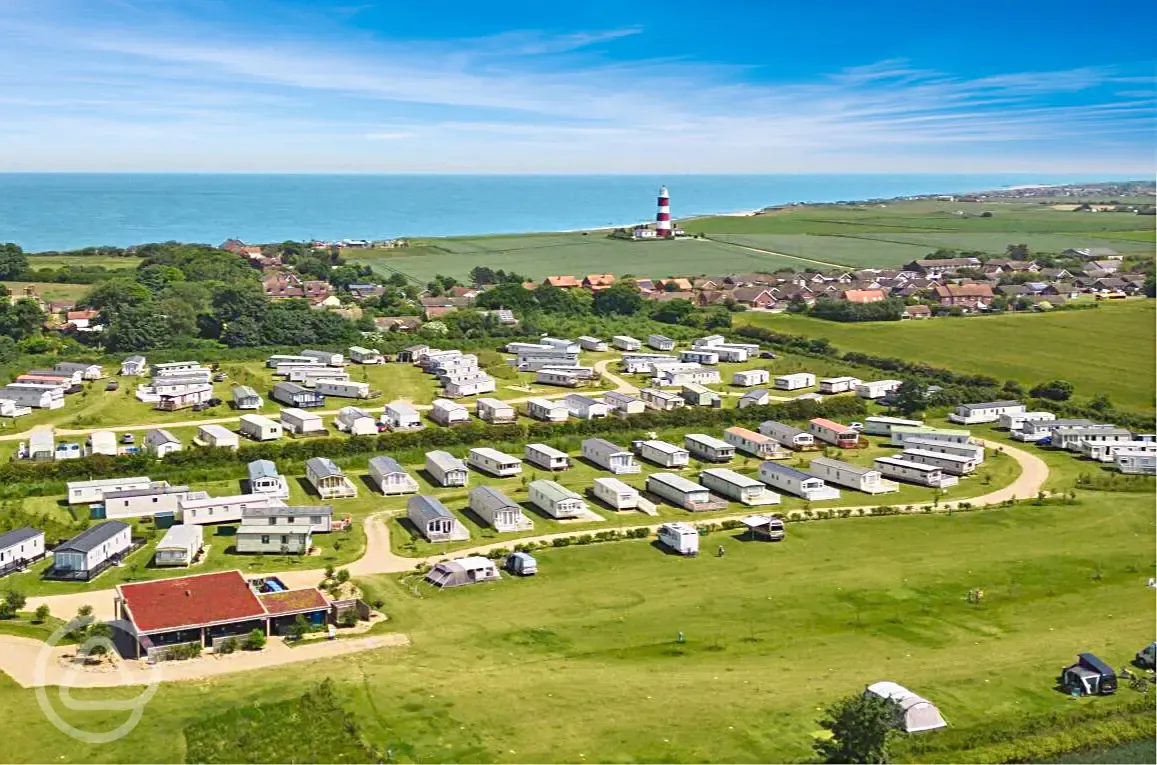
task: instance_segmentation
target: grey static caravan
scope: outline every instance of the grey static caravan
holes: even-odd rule
[[[147,362],[146,357],[139,355],[133,355],[123,360],[120,366],[120,375],[125,376],[138,376],[143,375],[147,367]]]
[[[431,542],[465,541],[469,539],[469,531],[438,499],[427,495],[419,495],[410,498],[407,502],[407,516],[421,535]]]
[[[321,416],[296,408],[282,408],[279,417],[283,431],[295,435],[321,434],[326,432]]]
[[[199,492],[199,496],[190,496],[178,502],[181,523],[197,525],[236,522],[242,520],[244,512],[247,508],[255,507],[284,506],[283,501],[269,494],[255,493],[217,497],[204,496],[204,492]]]
[[[675,348],[676,342],[672,339],[659,334],[652,334],[648,336],[646,343],[649,347],[659,351],[669,351]]]
[[[550,385],[562,387],[578,387],[583,384],[584,380],[576,370],[544,368],[537,371],[536,376],[536,382],[540,384]]]
[[[156,377],[166,374],[177,373],[184,373],[193,370],[199,370],[203,369],[199,361],[183,361],[181,362],[169,362],[153,364],[150,369],[151,376]]]
[[[754,369],[735,372],[732,378],[732,385],[743,387],[751,387],[768,384],[770,380],[770,374],[768,370],[760,369]]]
[[[622,371],[627,374],[656,374],[656,368],[664,365],[680,363],[676,357],[668,355],[648,354],[624,354],[621,358],[620,363]]]
[[[358,364],[375,365],[384,363],[384,358],[382,354],[375,349],[371,349],[358,346],[353,346],[348,349],[347,355],[350,361]]]
[[[468,473],[466,464],[449,453],[441,450],[435,450],[426,454],[425,468],[435,483],[443,487],[458,486],[466,486],[468,481]]]
[[[923,426],[923,421],[884,416],[869,416],[864,419],[862,432],[867,435],[884,436],[891,437],[892,427],[902,427],[917,428]]]
[[[243,510],[242,521],[243,526],[262,525],[288,525],[300,528],[307,528],[314,533],[330,533],[333,527],[333,506],[327,505],[290,506],[281,503],[272,503],[264,506],[253,505]]]
[[[281,424],[268,417],[256,414],[247,414],[240,417],[239,422],[239,430],[242,435],[257,441],[268,441],[280,439],[283,433]]]
[[[518,458],[489,447],[478,447],[468,450],[467,462],[471,467],[496,477],[509,477],[522,473],[522,462]]]
[[[101,379],[105,376],[101,365],[97,364],[82,362],[71,362],[66,361],[56,363],[53,368],[54,371],[72,374],[79,374],[81,380],[87,380],[89,381]]]
[[[818,457],[811,461],[808,472],[830,483],[850,488],[870,494],[877,494],[897,491],[899,487],[895,483],[883,480],[879,468],[859,466],[833,459]]]
[[[1157,455],[1148,449],[1123,448],[1115,452],[1113,459],[1116,469],[1125,474],[1157,475]]]
[[[770,391],[761,388],[749,391],[740,398],[738,404],[738,408],[741,409],[753,406],[765,406],[769,404],[771,400]]]
[[[1053,431],[1051,437],[1051,446],[1073,452],[1080,452],[1083,444],[1106,444],[1125,443],[1133,440],[1133,434],[1128,429],[1113,427],[1097,427],[1093,428],[1058,428]]]
[[[291,369],[286,377],[287,381],[299,383],[308,388],[316,388],[317,380],[322,379],[344,381],[350,380],[350,372],[330,367],[300,367]]]
[[[715,408],[721,407],[722,398],[719,393],[702,385],[693,383],[683,384],[679,394],[689,405],[696,406],[709,406]]]
[[[671,411],[685,405],[685,400],[678,394],[661,390],[657,388],[643,388],[640,392],[640,396],[645,405],[650,408],[660,411]]]
[[[315,383],[315,390],[322,395],[347,398],[366,399],[373,397],[373,393],[368,382],[362,382],[332,378],[316,378]]]
[[[166,429],[153,429],[146,432],[142,447],[148,453],[160,459],[173,452],[181,451],[183,447],[182,442]]]
[[[908,461],[902,457],[878,457],[874,463],[884,477],[928,487],[944,489],[955,485],[959,482],[955,476],[945,475],[940,467]]]
[[[378,423],[375,417],[365,410],[357,407],[348,406],[340,409],[336,415],[334,423],[337,430],[355,436],[363,436],[374,435],[378,433]]]
[[[609,413],[608,405],[599,400],[579,394],[569,394],[562,400],[570,415],[582,420],[590,420],[607,417]]]
[[[963,444],[931,439],[910,438],[906,440],[905,448],[968,457],[975,460],[977,464],[983,463],[985,459],[985,447],[981,444],[968,443]]]
[[[567,453],[541,443],[531,443],[524,446],[524,461],[538,467],[552,471],[565,470],[570,468],[570,459]]]
[[[857,378],[848,376],[840,376],[842,377],[824,378],[819,381],[820,393],[827,394],[833,394],[842,393],[855,390],[861,384],[861,380]]]
[[[0,532],[0,571],[10,571],[22,568],[28,564],[36,561],[45,556],[45,535],[43,531],[27,527],[22,527],[6,532]]]
[[[1030,412],[1026,411],[1024,412],[1002,414],[999,419],[999,427],[1010,430],[1020,430],[1026,422],[1038,422],[1053,421],[1057,419],[1055,413],[1044,411]]]
[[[419,483],[392,457],[382,455],[373,457],[369,461],[368,470],[369,478],[378,488],[383,495],[393,495],[415,493],[419,490]]]
[[[902,383],[900,380],[895,380],[888,379],[884,380],[861,382],[856,386],[855,391],[858,397],[871,400],[883,398],[889,394],[899,389]]]
[[[303,350],[300,355],[306,357],[318,359],[323,364],[332,367],[341,367],[345,365],[343,354],[320,350]]]
[[[247,466],[249,492],[255,494],[261,494],[284,500],[289,494],[289,489],[286,477],[280,474],[274,462],[264,459],[250,461]]]
[[[696,459],[719,463],[731,461],[735,455],[735,446],[723,440],[704,434],[693,433],[684,436],[684,445]]]
[[[975,470],[978,464],[976,458],[964,456],[927,451],[920,449],[907,448],[898,456],[905,461],[934,466],[941,468],[944,473],[957,476],[967,475]]]
[[[497,385],[495,379],[488,374],[479,371],[479,373],[458,379],[445,381],[444,390],[445,395],[452,397],[472,396],[484,393],[495,392]]]
[[[542,337],[539,341],[540,344],[562,351],[569,354],[578,354],[580,351],[581,343],[567,339],[548,337]]]
[[[203,496],[203,492],[190,492],[189,486],[171,486],[162,481],[145,488],[105,492],[103,500],[105,518],[112,519],[143,517],[154,517],[159,514],[177,514],[180,509],[180,504],[194,495]]]
[[[781,390],[797,390],[815,386],[816,382],[816,378],[814,374],[801,372],[776,376],[773,382],[774,388]]]
[[[439,424],[448,426],[469,421],[469,411],[466,406],[447,399],[437,399],[432,402],[430,418]]]
[[[726,343],[726,338],[722,335],[716,334],[695,339],[692,343],[692,347],[697,348],[709,348]]]
[[[494,424],[501,424],[515,422],[517,415],[513,406],[495,398],[481,398],[476,400],[476,414],[482,421]]]
[[[416,430],[422,427],[421,417],[416,409],[408,403],[401,401],[394,401],[384,406],[382,420],[391,430]]]
[[[612,338],[612,343],[615,348],[625,351],[636,351],[640,349],[642,344],[638,339],[628,336],[619,335]]]
[[[245,385],[236,385],[231,389],[232,400],[235,407],[240,410],[252,410],[261,409],[264,403],[262,398],[252,387]]]
[[[736,363],[742,363],[759,353],[757,345],[739,344],[721,344],[719,345],[711,346],[711,350],[717,354],[721,362]]]
[[[604,439],[595,438],[583,440],[581,449],[583,457],[600,467],[616,474],[629,474],[638,473],[642,470],[636,462],[632,453]]]
[[[309,356],[299,355],[275,354],[267,358],[266,365],[269,369],[279,370],[283,369],[287,371],[289,367],[304,366],[325,366],[321,360]]]
[[[67,501],[69,505],[101,503],[106,492],[128,491],[149,488],[155,484],[148,476],[139,477],[113,478],[70,482],[66,483],[67,493]]]
[[[579,336],[578,342],[582,350],[594,352],[604,352],[608,350],[608,345],[606,342],[594,337],[588,336]]]
[[[643,413],[647,407],[645,403],[642,399],[635,396],[614,391],[609,391],[603,395],[604,401],[610,409],[611,413],[620,416],[627,416]]]
[[[678,507],[697,512],[721,509],[726,506],[726,502],[713,497],[707,488],[680,475],[669,473],[654,473],[647,477],[645,490]]]
[[[953,422],[963,424],[972,424],[992,422],[998,422],[1001,415],[1021,413],[1026,411],[1025,405],[1019,402],[1009,400],[959,405],[948,415],[948,419]]]
[[[523,513],[521,507],[506,496],[502,491],[490,486],[480,486],[469,491],[469,507],[474,513],[500,533],[523,531],[533,529],[533,524]],[[533,498],[533,484],[539,482],[531,482],[531,492]]]
[[[788,466],[769,461],[761,464],[759,470],[759,480],[777,489],[811,501],[835,500],[840,498],[840,490],[827,486],[823,479]]]
[[[48,388],[36,385],[19,383],[10,383],[0,389],[0,398],[12,401],[15,406],[19,407],[49,409],[58,409],[64,406],[64,396],[63,387],[59,386]]]
[[[89,528],[53,549],[52,567],[45,573],[55,576],[67,575],[71,578],[88,580],[128,553],[132,545],[132,527],[120,521],[108,521]]]
[[[721,375],[718,369],[700,366],[692,369],[687,368],[681,369],[660,369],[656,376],[652,379],[652,383],[663,387],[682,386],[692,384],[702,385],[719,384],[721,380]]]
[[[679,361],[697,363],[703,365],[715,365],[719,363],[720,359],[718,353],[712,350],[696,349],[687,350],[681,351],[679,355]]]
[[[578,518],[587,514],[587,507],[580,495],[553,481],[545,480],[535,480],[528,485],[530,502],[547,514],[556,519]]]
[[[758,480],[726,468],[712,468],[700,472],[699,481],[704,487],[721,496],[750,506],[776,504],[781,501],[781,497],[768,489],[767,485]]]
[[[672,469],[682,468],[688,466],[690,458],[689,451],[673,444],[660,440],[645,440],[637,443],[637,450],[640,457],[661,467]]]
[[[759,427],[759,432],[774,439],[783,446],[795,450],[803,450],[815,448],[815,437],[810,433],[793,426],[770,420],[761,423]]]
[[[738,451],[763,459],[777,459],[787,456],[780,443],[772,437],[752,431],[743,427],[735,426],[724,430],[724,440]]]
[[[202,526],[196,525],[179,524],[170,527],[155,548],[154,563],[157,567],[166,566],[187,566],[193,563],[203,547],[204,530]]]
[[[616,478],[602,477],[593,480],[590,491],[593,496],[616,510],[634,509],[638,507],[640,496],[638,490],[632,487]]]
[[[208,424],[199,426],[194,441],[196,445],[237,450],[240,444],[238,434],[218,424]]]
[[[325,406],[325,399],[323,395],[298,384],[289,382],[279,382],[272,387],[270,396],[275,401],[289,407],[300,409],[319,408]]]
[[[357,489],[355,485],[333,461],[325,457],[314,457],[306,461],[306,478],[311,483],[322,499],[352,498],[357,496]]]
[[[907,440],[914,438],[921,439],[930,439],[954,443],[971,443],[971,433],[966,430],[943,429],[926,426],[913,427],[903,426],[891,426],[890,445],[895,446],[904,446]]]
[[[527,413],[531,418],[549,422],[565,422],[569,417],[569,409],[562,402],[541,398],[535,398],[527,401]]]

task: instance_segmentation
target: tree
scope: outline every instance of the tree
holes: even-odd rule
[[[263,318],[269,305],[268,300],[259,285],[253,282],[226,283],[214,290],[211,303],[214,316],[223,324],[245,317],[258,322]]]
[[[246,637],[243,646],[245,650],[249,650],[253,651],[260,650],[266,645],[267,638],[263,630],[259,628],[254,628]]]
[[[1145,297],[1152,298],[1157,297],[1157,278],[1154,274],[1150,273],[1146,278],[1143,285],[1143,293]]]
[[[593,298],[593,312],[600,315],[620,315],[627,316],[637,314],[642,307],[643,303],[641,292],[635,283],[623,281],[615,284],[606,289],[598,291]]]
[[[287,629],[286,636],[290,639],[296,641],[301,640],[303,636],[311,630],[311,626],[309,622],[302,614],[298,614],[297,616]]]
[[[1006,256],[1008,259],[1025,261],[1031,259],[1031,254],[1027,244],[1009,244],[1006,250]]]
[[[112,640],[113,634],[111,626],[102,622],[98,622],[90,625],[85,636],[85,641],[87,645],[87,656],[102,656],[108,653],[108,642]]]
[[[5,595],[3,601],[0,601],[0,619],[9,619],[14,618],[19,611],[23,609],[26,603],[26,598],[23,594],[16,591],[8,591]]]
[[[50,617],[51,613],[50,607],[46,604],[42,604],[37,607],[34,613],[34,621],[37,623],[43,623]]]
[[[99,284],[90,291],[84,302],[88,306],[102,312],[114,311],[151,302],[152,295],[147,287],[134,279],[122,277],[115,277]]]
[[[1054,401],[1065,401],[1072,397],[1074,386],[1070,382],[1063,380],[1053,380],[1048,382],[1039,384],[1030,390],[1030,395],[1037,398],[1041,398]]]
[[[859,693],[848,697],[829,707],[824,718],[819,721],[820,726],[831,733],[831,739],[819,739],[814,744],[815,751],[828,763],[887,763],[889,746],[893,737],[900,711],[898,705],[891,700],[872,693]]]
[[[893,407],[902,413],[909,415],[924,409],[926,405],[924,386],[915,380],[909,379],[903,381],[891,397]]]
[[[683,324],[695,311],[695,306],[688,300],[679,298],[662,302],[652,315],[653,320],[669,324]]]
[[[0,279],[10,280],[18,278],[28,270],[28,260],[21,247],[13,243],[0,244]]]
[[[153,264],[141,268],[136,275],[136,279],[150,291],[154,294],[158,294],[167,289],[173,284],[185,282],[186,278],[184,273],[178,267],[162,264]]]
[[[44,321],[45,316],[36,303],[29,299],[20,299],[12,301],[8,298],[0,298],[0,335],[15,340],[22,340],[38,333]]]
[[[1100,412],[1105,412],[1112,409],[1112,404],[1108,395],[1102,392],[1093,397],[1089,404],[1090,408]]]
[[[243,316],[228,323],[220,337],[221,342],[230,347],[252,347],[260,345],[262,340],[261,329],[255,320],[247,316]]]
[[[151,303],[128,305],[101,314],[107,320],[106,347],[114,351],[142,351],[164,346],[170,339],[166,320]]]
[[[474,286],[478,286],[495,284],[499,281],[494,270],[488,267],[482,266],[476,266],[470,270],[470,281]]]

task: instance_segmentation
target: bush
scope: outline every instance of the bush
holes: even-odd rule
[[[38,606],[34,613],[34,623],[44,623],[49,617],[51,613],[50,608],[47,604],[43,604]]]
[[[218,644],[216,648],[214,649],[216,654],[227,655],[233,653],[238,649],[238,641],[236,637],[231,637]]]
[[[255,651],[263,649],[267,642],[267,638],[264,632],[259,628],[254,628],[246,637],[243,644],[245,650]]]
[[[349,609],[342,613],[338,620],[339,627],[349,628],[358,625],[358,616],[355,610]]]

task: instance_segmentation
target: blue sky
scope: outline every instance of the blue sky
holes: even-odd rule
[[[1152,33],[1157,12],[1151,2],[1119,7],[1085,2],[947,4],[922,2],[645,2],[394,2],[347,0],[0,0],[0,171],[190,171],[594,173],[1043,172],[1152,176],[1157,128]]]

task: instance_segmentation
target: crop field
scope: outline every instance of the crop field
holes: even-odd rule
[[[146,751],[151,762],[178,762],[208,739],[224,741],[213,721],[255,717],[257,704],[273,705],[293,699],[327,676],[368,743],[395,762],[701,761],[766,762],[808,760],[822,707],[879,679],[899,682],[937,703],[957,740],[1012,724],[1024,726],[1054,713],[1122,707],[1137,698],[1126,686],[1114,697],[1074,700],[1052,689],[1058,668],[1089,649],[1119,667],[1153,637],[1154,601],[1144,581],[1154,564],[1152,494],[1109,496],[1087,493],[1074,505],[1044,505],[946,515],[834,520],[791,525],[783,544],[747,542],[736,532],[717,532],[702,540],[707,551],[724,544],[728,555],[685,559],[663,554],[648,540],[541,551],[538,577],[438,593],[405,577],[383,576],[358,580],[369,599],[383,598],[390,628],[410,636],[411,647],[354,654],[292,669],[274,669],[161,686],[132,733],[106,746],[77,742],[49,724],[28,691],[0,677],[0,707],[6,710],[5,755],[13,761],[130,762]],[[252,750],[270,761],[294,761],[285,733],[253,730]],[[64,719],[92,731],[116,727],[125,712],[58,709]],[[80,700],[132,698],[138,689],[73,691]],[[965,594],[976,587],[986,592],[983,603],[969,603]],[[1093,602],[1098,618],[1078,618]],[[943,733],[930,733],[919,741],[934,744]],[[949,749],[937,761],[959,761]]]
[[[23,295],[26,288],[31,287],[40,298],[47,301],[59,301],[78,300],[86,295],[91,288],[92,285],[48,282],[22,282],[11,281],[3,283],[8,289],[13,297],[19,297]]]
[[[46,268],[60,268],[66,266],[84,266],[93,267],[100,266],[109,269],[131,269],[136,267],[141,260],[136,257],[123,257],[94,255],[90,256],[76,255],[50,255],[28,254],[29,267],[33,269]]]
[[[531,235],[523,237],[481,237],[470,239],[431,240],[427,246],[420,247],[420,254],[407,254],[410,248],[348,255],[352,261],[372,266],[385,277],[397,270],[424,282],[439,273],[464,279],[472,268],[479,265],[516,272],[537,280],[556,274],[610,273],[655,278],[712,272],[772,271],[797,265],[797,260],[767,255],[708,241],[690,239],[673,241],[631,241],[608,239],[602,232],[588,234]]]
[[[1000,380],[1015,379],[1031,385],[1058,377],[1074,383],[1077,397],[1088,398],[1105,392],[1116,405],[1140,411],[1154,410],[1154,381],[1155,303],[1139,299],[1098,306],[1096,310],[951,319],[940,318],[923,321],[844,324],[795,315],[748,312],[737,315],[737,321],[786,333],[826,338],[840,350],[853,350],[881,356],[914,359],[962,372],[988,374]]]

